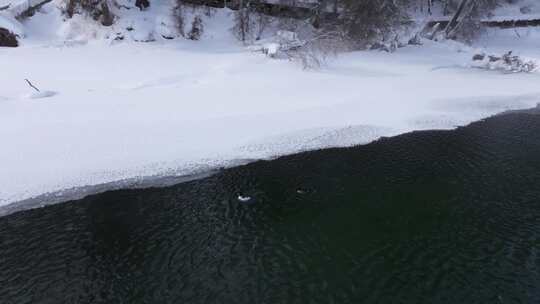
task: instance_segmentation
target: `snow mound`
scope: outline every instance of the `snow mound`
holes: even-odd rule
[[[57,92],[51,91],[38,91],[40,92],[36,92],[29,94],[23,95],[23,98],[26,99],[40,99],[52,97],[58,94]]]
[[[3,28],[20,37],[24,37],[25,32],[24,29],[23,25],[19,22],[12,16],[8,13],[2,12],[0,12],[0,28]]]

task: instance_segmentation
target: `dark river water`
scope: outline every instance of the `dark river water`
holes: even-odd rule
[[[415,132],[353,148],[309,152],[225,170],[213,176],[165,188],[113,191],[45,208],[20,212],[0,218],[0,303],[369,303],[540,303],[540,115],[511,114],[488,119],[457,130]],[[239,195],[252,197],[248,202],[238,201]]]

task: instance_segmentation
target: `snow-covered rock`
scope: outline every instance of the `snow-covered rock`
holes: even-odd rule
[[[483,53],[475,54],[473,57],[473,61],[472,66],[478,68],[482,68],[492,70],[496,70],[515,73],[522,72],[530,73],[538,70],[538,64],[534,60],[530,60],[524,59],[518,56],[512,55],[512,51],[506,53],[501,56],[493,55],[488,55]]]
[[[281,58],[287,56],[281,56],[286,52],[292,49],[297,48],[305,44],[299,39],[297,33],[289,31],[280,30],[274,35],[262,40],[256,41],[256,43],[248,48],[252,51],[260,51],[266,55],[272,58]]]
[[[280,44],[276,43],[267,43],[262,46],[262,52],[271,57],[275,57],[277,56],[280,49]]]

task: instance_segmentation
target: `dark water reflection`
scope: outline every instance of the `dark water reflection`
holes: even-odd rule
[[[512,114],[493,118],[457,130],[412,133],[359,147],[311,152],[227,170],[209,178],[160,189],[114,191],[77,201],[14,214],[0,219],[0,303],[540,303],[540,115]],[[250,204],[238,202],[238,194],[252,196]]]

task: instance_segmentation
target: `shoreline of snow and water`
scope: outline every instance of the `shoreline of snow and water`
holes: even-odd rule
[[[207,178],[224,170],[246,165],[258,161],[264,160],[271,161],[272,159],[248,159],[244,160],[234,160],[230,162],[222,167],[210,167],[202,168],[190,174],[184,175],[173,175],[155,176],[137,177],[101,184],[83,186],[60,190],[55,192],[42,194],[34,197],[0,206],[0,217],[6,216],[21,211],[45,207],[50,205],[82,199],[89,196],[117,190],[158,188],[174,186],[179,184]],[[510,110],[499,113],[493,116],[513,114],[527,114],[540,115],[540,102],[536,107],[522,110]],[[404,135],[410,133],[418,132],[418,130],[397,135],[396,136]],[[300,154],[308,152],[308,150],[295,153]],[[459,127],[465,129],[468,125]],[[287,156],[292,154],[280,155]],[[421,130],[425,132],[430,130]],[[477,123],[473,121],[471,124]]]
[[[499,55],[511,50],[517,55],[536,61],[540,58],[540,30],[536,28],[491,30],[472,47],[451,41],[437,42],[427,40],[420,46],[408,46],[391,53],[376,51],[359,51],[342,54],[319,69],[305,70],[298,64],[285,60],[275,60],[236,43],[230,29],[231,14],[225,10],[215,13],[211,19],[205,20],[205,36],[199,41],[157,39],[153,42],[139,43],[131,41],[151,36],[163,23],[154,10],[119,23],[133,21],[138,30],[124,34],[133,36],[123,41],[108,39],[102,27],[77,18],[64,22],[58,11],[49,5],[24,23],[25,37],[18,48],[0,48],[0,141],[0,206],[10,210],[19,202],[33,202],[65,195],[71,193],[90,193],[138,183],[142,180],[154,181],[198,174],[236,165],[247,160],[267,159],[308,150],[365,144],[378,139],[418,130],[453,129],[505,111],[532,108],[540,102],[540,73],[505,73],[474,68],[470,58],[480,50]],[[31,88],[25,79],[29,80],[40,92]],[[42,202],[29,204],[38,207]]]
[[[162,188],[208,177],[214,175],[223,168],[206,168],[206,170],[201,168],[198,172],[193,172],[192,174],[176,176],[156,176],[138,177],[101,184],[83,186],[60,190],[56,192],[42,194],[37,196],[5,205],[0,207],[0,217],[5,216],[20,211],[44,207],[51,205],[69,201],[82,199],[88,196],[116,190],[129,189],[146,189],[156,187]],[[231,167],[249,163],[249,161],[239,161],[235,162],[231,162]]]

